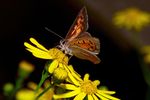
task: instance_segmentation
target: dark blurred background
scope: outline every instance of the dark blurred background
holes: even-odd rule
[[[36,66],[35,72],[33,72],[31,76],[28,80],[39,82],[42,70],[46,61],[46,60],[39,59],[32,56],[32,54],[25,50],[24,44],[23,46],[24,41],[29,41],[29,37],[34,37],[38,42],[42,44],[47,48],[51,48],[55,46],[60,42],[60,38],[51,33],[46,31],[43,27],[47,27],[54,31],[63,37],[65,36],[78,13],[83,6],[86,6],[88,14],[89,22],[89,27],[88,32],[90,32],[92,36],[99,38],[101,42],[101,52],[99,55],[102,61],[99,65],[94,65],[90,62],[78,59],[74,57],[70,60],[70,64],[72,64],[77,72],[79,72],[82,76],[86,73],[90,73],[91,80],[95,80],[97,79],[101,81],[101,85],[105,85],[111,90],[115,90],[116,94],[115,96],[124,100],[144,100],[145,95],[147,86],[143,78],[142,72],[138,60],[137,55],[133,47],[131,42],[128,38],[128,33],[124,30],[118,30],[112,25],[111,20],[113,13],[120,10],[131,6],[135,6],[141,8],[145,10],[150,10],[148,3],[148,0],[139,1],[137,0],[115,0],[111,1],[107,0],[88,0],[84,1],[78,0],[14,0],[4,0],[0,2],[0,58],[0,84],[1,88],[7,82],[15,82],[16,75],[18,64],[21,60],[27,60],[32,63]],[[148,44],[148,39],[142,38],[147,42],[144,42]],[[145,29],[145,34],[148,29]]]

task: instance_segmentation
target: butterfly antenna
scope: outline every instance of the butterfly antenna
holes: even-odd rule
[[[46,27],[45,28],[46,30],[50,32],[59,37],[62,39],[65,39],[63,37],[59,35],[55,32]]]

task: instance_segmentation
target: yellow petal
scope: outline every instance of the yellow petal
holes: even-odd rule
[[[70,82],[76,85],[76,86],[80,86],[80,85],[79,81],[72,75],[76,75],[73,73],[72,74],[68,68],[69,67],[64,65],[64,67],[68,74],[68,78],[66,80],[68,81],[69,79],[69,83]]]
[[[107,99],[106,97],[104,97],[101,95],[97,93],[96,94],[100,99],[101,100],[109,100],[111,99]]]
[[[84,100],[84,99],[86,95],[83,91],[82,93],[81,93],[76,96],[75,97],[73,100]],[[90,98],[89,100],[91,100]]]
[[[94,98],[90,95],[88,95],[88,100],[94,100],[96,99],[92,99]]]
[[[97,87],[100,83],[100,81],[99,80],[95,80],[94,82],[93,80],[93,85],[94,83]]]
[[[117,98],[104,93],[102,93],[98,92],[98,94],[106,98],[113,100],[121,100]]]
[[[85,81],[89,80],[89,74],[85,74],[84,77],[83,81],[84,80]]]
[[[94,95],[96,94],[92,94],[93,99],[95,100],[99,100],[97,96]]]
[[[69,65],[68,68],[72,74],[77,80],[82,81],[80,74],[79,74],[74,70],[72,65]]]
[[[50,65],[48,69],[49,73],[51,73],[52,74],[54,70],[58,67],[58,63],[59,64],[57,60],[54,60]]]
[[[35,50],[40,50],[40,49],[26,42],[24,42],[24,46],[28,49]]]
[[[53,95],[54,100],[55,99],[66,98],[72,97],[80,93],[81,92],[80,89],[77,89],[77,90],[69,92],[63,94]]]
[[[38,57],[36,58],[47,59],[53,59],[53,57],[51,55],[50,56],[48,52],[43,51],[39,49],[35,50],[29,49],[25,49],[31,52],[33,56]]]
[[[72,65],[69,65],[68,68],[73,72],[75,72],[78,77],[81,77],[81,75],[79,74],[74,70]]]
[[[30,41],[39,48],[45,51],[48,51],[45,47],[38,43],[34,38],[30,38]]]
[[[45,59],[52,59],[52,57],[49,53],[38,48],[33,46],[30,44],[26,42],[24,42],[24,44],[27,48],[26,49],[32,53],[35,57]]]
[[[74,85],[70,84],[63,84],[59,86],[61,86],[61,87],[66,89],[69,90],[75,90],[79,88]]]
[[[102,93],[109,94],[115,94],[116,92],[115,91],[111,91],[101,90],[96,91],[100,94]]]
[[[81,86],[80,85],[79,81],[74,78],[71,73],[68,73],[68,77],[71,81],[71,82],[77,86]]]

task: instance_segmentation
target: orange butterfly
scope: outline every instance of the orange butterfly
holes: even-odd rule
[[[64,39],[60,41],[60,45],[58,45],[59,48],[67,54],[71,55],[71,56],[73,55],[81,59],[88,60],[94,63],[95,64],[101,63],[100,62],[101,60],[95,55],[99,54],[100,50],[100,43],[99,39],[91,36],[90,33],[86,32],[88,28],[88,18],[87,11],[85,7],[83,7],[79,13],[73,24],[67,34],[65,38],[66,39]],[[49,31],[51,30],[46,29]],[[53,33],[55,34],[54,31]]]

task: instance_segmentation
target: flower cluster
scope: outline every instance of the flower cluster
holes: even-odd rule
[[[144,60],[146,63],[150,63],[150,45],[146,45],[148,46],[144,46],[141,48],[141,52],[144,56]]]
[[[26,48],[26,50],[30,51],[35,57],[43,59],[47,59],[52,62],[45,66],[46,71],[50,74],[48,74],[51,79],[51,82],[49,83],[51,87],[52,88],[56,91],[58,90],[59,92],[55,92],[52,97],[54,99],[73,98],[73,100],[82,100],[86,98],[88,98],[88,100],[120,100],[117,98],[110,95],[115,94],[115,91],[110,91],[98,89],[99,84],[100,86],[100,81],[98,80],[93,81],[89,80],[89,74],[85,74],[84,78],[82,80],[82,77],[74,70],[72,65],[68,65],[69,58],[68,60],[68,58],[63,52],[56,48],[47,49],[39,43],[33,38],[30,38],[30,41],[32,44],[25,42],[24,44]],[[41,79],[43,83],[45,80],[45,79]],[[60,92],[59,90],[60,89],[64,90]],[[41,93],[44,95],[46,92]]]
[[[120,11],[116,13],[115,14],[113,18],[113,21],[115,25],[119,27],[123,27],[129,30],[134,29],[132,30],[139,31],[142,29],[142,28],[150,23],[150,14],[147,12],[142,11],[137,8],[127,8],[127,9]]]
[[[36,100],[36,98],[44,89],[45,88],[47,88],[49,86],[50,82],[49,81],[45,81],[44,85],[44,88],[43,88],[41,87],[38,92],[35,93],[35,90],[37,86],[37,84],[33,82],[29,82],[28,84],[28,88],[24,88],[20,90],[16,93],[16,100]],[[39,99],[40,100],[52,100],[52,97],[54,93],[54,89],[52,88],[50,89],[43,94]]]
[[[118,12],[114,14],[114,16],[112,20],[113,20],[114,25],[116,25],[119,29],[120,27],[125,29],[130,32],[130,40],[131,40],[130,42],[132,43],[137,55],[138,61],[138,63],[141,68],[143,75],[144,79],[148,86],[150,86],[150,72],[149,68],[150,60],[150,45],[146,45],[145,47],[143,40],[140,36],[141,36],[140,32],[142,32],[143,28],[148,25],[150,24],[150,13],[145,11],[143,11],[138,8],[133,7],[131,8],[127,8],[124,10]],[[146,94],[148,95],[145,97],[149,97],[149,91]]]
[[[23,61],[20,61],[18,71],[17,70],[17,75],[16,79],[15,84],[14,84],[10,82],[5,84],[3,88],[4,95],[6,96],[6,99],[10,100],[14,99],[14,96],[18,91],[19,90],[23,87],[23,84],[24,82],[34,70],[34,65],[29,62],[25,60],[21,60]]]

